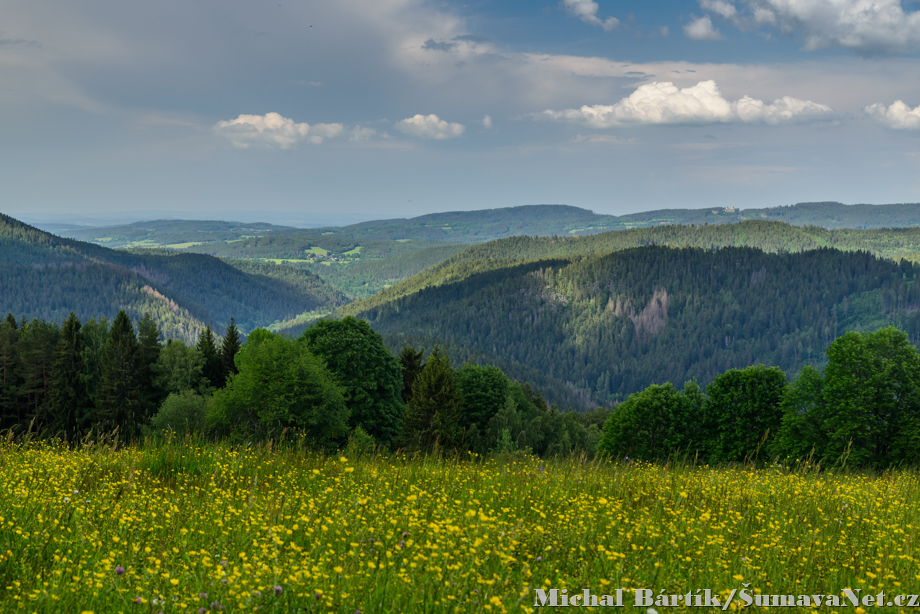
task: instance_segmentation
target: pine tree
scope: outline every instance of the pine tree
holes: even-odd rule
[[[235,319],[231,317],[229,326],[226,331],[226,334],[221,345],[220,353],[225,379],[228,375],[239,373],[235,363],[235,358],[241,347],[240,337],[239,332],[235,325]]]
[[[440,347],[436,346],[417,379],[413,388],[413,395],[406,412],[403,425],[402,442],[404,446],[428,451],[436,444],[442,448],[453,449],[461,444],[463,433],[460,423],[461,413],[461,399],[454,380],[454,373],[448,357],[440,353]]]
[[[117,428],[122,440],[131,440],[139,434],[140,425],[144,417],[143,393],[139,375],[141,361],[139,345],[129,318],[122,309],[118,314],[113,323],[106,346],[106,350],[101,369],[101,377],[97,391],[96,407],[93,416],[93,427],[108,433]]]
[[[57,433],[62,432],[72,438],[79,435],[80,425],[91,410],[91,406],[85,385],[82,380],[84,341],[79,319],[71,312],[69,318],[64,322],[59,341],[54,353],[54,360],[52,368],[52,383],[49,401],[45,415],[45,424]]]
[[[213,388],[222,388],[225,382],[223,367],[220,354],[218,350],[214,336],[210,326],[206,326],[202,331],[199,337],[196,347],[201,354],[203,361],[203,372]]]

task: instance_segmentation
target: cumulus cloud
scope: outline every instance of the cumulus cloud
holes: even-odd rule
[[[596,105],[558,111],[549,110],[536,114],[534,118],[581,123],[597,128],[607,128],[630,125],[657,124],[694,124],[749,123],[780,124],[830,118],[835,111],[826,105],[787,96],[769,103],[746,96],[734,101],[727,100],[715,82],[709,79],[689,88],[680,89],[670,82],[654,82],[640,86],[633,94],[612,105]]]
[[[905,130],[920,130],[920,105],[912,109],[907,104],[899,100],[887,107],[882,103],[876,103],[865,108],[865,111],[876,121],[892,129]]]
[[[700,0],[701,8],[730,21],[740,28],[775,27],[784,33],[800,37],[806,50],[840,47],[852,50],[862,55],[903,53],[920,47],[920,11],[906,12],[900,0]]]
[[[464,132],[465,128],[462,124],[456,123],[449,123],[434,114],[426,115],[417,114],[414,116],[400,121],[395,124],[396,129],[411,136],[441,140],[458,137]]]
[[[229,139],[238,148],[256,147],[289,149],[304,141],[314,144],[321,144],[324,138],[337,137],[343,133],[344,127],[339,123],[310,125],[306,123],[295,123],[292,119],[286,118],[277,113],[271,112],[263,116],[242,114],[234,120],[221,121],[213,126],[214,132]]]
[[[602,21],[597,15],[599,8],[598,4],[592,0],[563,0],[562,5],[570,14],[579,18],[584,22],[594,26],[600,27],[606,31],[610,31],[614,29],[618,26],[619,22],[615,17],[609,17]]]
[[[489,115],[485,115],[481,121],[482,125],[487,129],[491,129],[493,124],[492,119]]]
[[[349,135],[349,141],[367,141],[378,135],[378,133],[375,129],[359,126],[357,126],[348,131]]]
[[[703,9],[719,15],[724,18],[730,19],[735,17],[737,14],[737,10],[735,6],[725,0],[700,0],[700,5]]]
[[[721,40],[723,37],[713,26],[710,16],[703,16],[685,25],[683,29],[686,36],[694,40],[709,41],[714,41]]]

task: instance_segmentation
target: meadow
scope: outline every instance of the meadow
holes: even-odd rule
[[[99,443],[72,448],[53,443],[5,441],[0,448],[0,612],[337,612],[533,612],[535,588],[588,589],[597,594],[638,587],[678,593],[707,588],[726,593],[744,582],[762,593],[838,593],[847,587],[892,594],[917,592],[920,578],[916,549],[920,484],[914,471],[875,474],[818,470],[811,465],[713,468],[686,463],[657,465],[572,458],[547,460],[526,456],[407,457],[398,455],[319,454],[294,441],[247,446],[162,439],[127,448]]]

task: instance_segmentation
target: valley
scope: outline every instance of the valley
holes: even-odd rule
[[[383,220],[338,228],[312,229],[226,222],[141,222],[127,226],[67,231],[93,242],[55,236],[5,216],[0,220],[2,309],[20,317],[62,321],[72,309],[81,319],[113,317],[119,305],[135,320],[148,311],[162,324],[164,335],[193,342],[206,324],[220,334],[232,315],[243,333],[262,327],[296,337],[318,317],[356,315],[379,329],[394,353],[405,344],[429,348],[439,343],[458,364],[470,360],[493,365],[543,391],[551,403],[583,409],[615,403],[653,383],[695,378],[702,386],[726,369],[764,362],[796,374],[805,365],[822,365],[827,342],[847,330],[874,330],[891,323],[901,326],[917,343],[917,296],[912,263],[920,262],[920,228],[834,228],[835,224],[871,225],[870,220],[911,219],[919,205],[844,206],[829,202],[763,210],[650,212],[612,219],[569,206],[532,206],[477,212],[435,214],[407,220]],[[810,223],[801,226],[768,218]],[[621,229],[602,231],[615,221]]]

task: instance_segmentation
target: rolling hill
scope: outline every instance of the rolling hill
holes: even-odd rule
[[[920,296],[913,264],[883,259],[863,251],[847,252],[825,248],[807,251],[771,253],[749,247],[710,249],[649,246],[607,252],[525,260],[476,259],[429,271],[403,282],[401,292],[383,293],[339,310],[368,320],[373,327],[385,335],[437,339],[540,372],[601,403],[612,403],[653,383],[697,379],[702,386],[727,369],[761,363],[776,365],[793,374],[807,364],[823,364],[826,344],[847,330],[868,330],[895,323],[907,330],[914,344],[920,341]]]
[[[157,318],[167,336],[194,341],[202,325],[207,324],[221,332],[232,316],[243,331],[291,318],[302,312],[344,305],[348,299],[312,273],[268,264],[241,263],[238,267],[208,255],[170,252],[128,252],[54,236],[0,213],[0,308],[0,312],[59,322],[72,310],[82,319],[114,316],[120,308],[136,319],[148,310]]]
[[[220,221],[157,220],[136,222],[131,224],[88,228],[78,227],[56,229],[58,234],[64,237],[91,242],[111,248],[144,247],[152,248],[161,247],[176,249],[183,249],[200,244],[220,243],[262,236],[276,236],[293,233],[302,233],[302,229],[265,223],[247,223]]]

